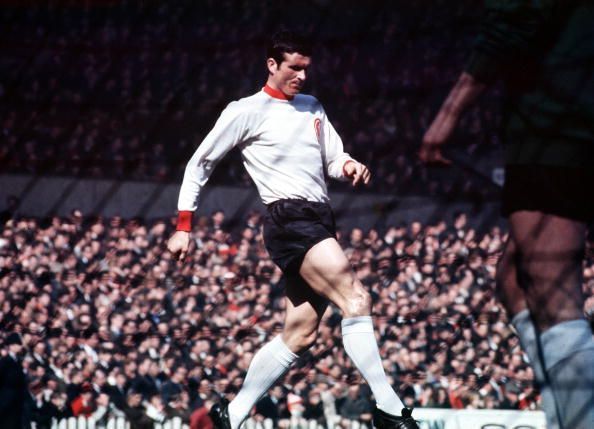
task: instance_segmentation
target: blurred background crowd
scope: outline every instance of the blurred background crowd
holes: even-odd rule
[[[0,59],[0,170],[7,172],[166,181],[180,181],[186,161],[229,101],[253,94],[262,87],[266,79],[265,48],[269,34],[283,25],[304,30],[315,40],[314,62],[306,91],[320,98],[349,153],[369,166],[375,175],[371,191],[445,196],[483,200],[497,194],[489,172],[500,163],[497,135],[499,90],[492,91],[465,118],[452,152],[460,167],[446,172],[428,170],[418,163],[416,155],[421,137],[447,90],[463,66],[478,25],[481,5],[466,0],[453,4],[444,0],[413,2],[375,1],[372,6],[357,1],[295,0],[286,2],[234,0],[201,1],[183,0],[173,2],[94,0],[75,2],[55,0],[43,5],[39,2],[0,9],[2,55]],[[213,182],[245,186],[250,183],[235,151],[221,163]]]
[[[200,415],[220,395],[231,395],[238,389],[255,350],[280,332],[283,321],[283,278],[266,253],[260,232],[261,213],[247,213],[241,229],[228,230],[223,211],[199,218],[192,235],[194,249],[183,263],[171,259],[164,246],[176,219],[154,220],[86,217],[76,209],[69,218],[9,218],[1,232],[0,244],[0,343],[9,344],[10,331],[21,334],[23,363],[27,374],[32,418],[44,421],[48,416],[91,415],[98,417],[121,415],[145,424],[178,415],[188,421],[193,411]],[[373,294],[373,311],[385,369],[407,405],[432,407],[537,409],[540,397],[533,385],[533,374],[493,293],[495,265],[506,235],[497,227],[482,232],[470,227],[464,214],[428,226],[415,222],[377,230],[352,229],[338,234],[357,275]],[[321,326],[319,340],[257,406],[258,418],[282,419],[294,415],[322,421],[345,418],[365,421],[370,418],[371,396],[342,348],[339,311],[330,308]],[[594,261],[590,256],[584,266],[587,314],[594,313]]]

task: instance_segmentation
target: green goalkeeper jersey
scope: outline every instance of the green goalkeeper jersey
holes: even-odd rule
[[[487,0],[484,20],[466,71],[478,80],[487,83],[502,79],[505,85],[503,126],[507,164],[528,164],[591,167],[594,160],[594,1],[556,0]]]

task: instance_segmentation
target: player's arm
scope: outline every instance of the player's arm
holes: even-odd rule
[[[468,64],[449,94],[424,136],[419,154],[420,159],[425,162],[449,164],[449,160],[443,157],[441,150],[442,145],[448,141],[456,127],[462,112],[475,101],[488,85],[510,72],[527,57],[531,55],[545,24],[554,12],[558,2],[551,0],[544,0],[540,2],[530,2],[522,0],[487,0],[481,28]]]
[[[448,141],[454,130],[463,111],[482,93],[486,86],[485,84],[477,80],[465,71],[460,77],[441,107],[435,118],[424,135],[419,153],[419,157],[423,162],[447,165],[451,162],[443,156],[441,150],[442,145]]]
[[[237,103],[231,103],[222,113],[214,127],[198,147],[186,166],[183,180],[180,190],[178,201],[178,218],[176,231],[169,240],[167,246],[168,250],[180,260],[185,259],[189,246],[193,214],[198,207],[201,190],[205,186],[217,163],[235,146],[245,140],[248,128],[248,117]]]
[[[348,153],[344,152],[344,146],[340,137],[322,110],[322,119],[320,140],[326,171],[329,177],[339,180],[350,180],[354,186],[360,183],[368,184],[371,177],[371,174],[368,168],[363,164],[352,158]]]

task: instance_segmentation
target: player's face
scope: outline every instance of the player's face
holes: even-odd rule
[[[274,59],[269,58],[267,63],[270,74],[268,82],[269,85],[289,96],[293,96],[299,93],[303,87],[307,76],[307,71],[311,63],[311,57],[305,56],[298,53],[284,53],[285,60],[279,65]]]

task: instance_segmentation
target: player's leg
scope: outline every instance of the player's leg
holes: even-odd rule
[[[516,244],[511,236],[507,241],[497,268],[496,281],[496,291],[499,298],[506,310],[509,318],[517,333],[524,351],[527,355],[534,371],[536,383],[540,389],[542,404],[547,420],[547,429],[559,429],[557,414],[557,406],[543,365],[542,352],[538,338],[538,331],[531,317],[530,312],[527,307],[526,298],[523,290],[518,282],[518,272],[516,266],[519,257]]]
[[[402,402],[388,382],[382,364],[374,332],[371,316],[371,297],[356,277],[338,242],[331,237],[318,243],[307,252],[300,269],[300,274],[316,292],[325,297],[338,306],[343,315],[342,327],[343,343],[347,353],[368,383],[374,395],[379,409],[391,415],[399,416],[404,406]]]
[[[582,268],[581,264],[584,256],[586,228],[583,223],[553,215],[532,211],[519,211],[511,214],[509,219],[511,232],[516,248],[519,280],[525,290],[528,305],[539,328],[543,331],[561,322],[583,318]]]
[[[300,279],[287,277],[286,288],[286,308],[285,325],[281,334],[265,345],[257,352],[251,362],[241,389],[228,407],[231,429],[237,429],[247,417],[250,411],[257,401],[279,378],[283,376],[300,354],[309,348],[315,341],[319,324],[328,304],[327,300],[314,292]]]
[[[312,289],[332,302],[341,310],[344,318],[349,318],[361,316],[369,316],[371,312],[371,297],[356,277],[349,262],[337,241],[333,238],[327,238],[314,245],[306,254],[301,265],[300,274]]]
[[[314,344],[317,337],[319,325],[329,303],[328,299],[315,292],[302,278],[294,277],[287,281],[286,292],[286,309],[285,322],[282,334],[282,339],[292,352],[299,355],[307,350]]]
[[[518,254],[517,247],[511,235],[505,243],[503,252],[498,262],[496,273],[496,293],[498,298],[503,305],[511,321],[515,315],[528,310],[524,291],[518,281],[518,272],[516,266],[518,259]]]
[[[535,211],[517,211],[510,215],[510,229],[518,254],[517,264],[519,280],[524,289],[530,312],[540,334],[539,338],[546,372],[557,404],[561,428],[591,428],[594,420],[594,343],[590,327],[583,314],[584,297],[582,291],[582,262],[585,244],[585,227],[584,223],[553,215],[545,214]]]

